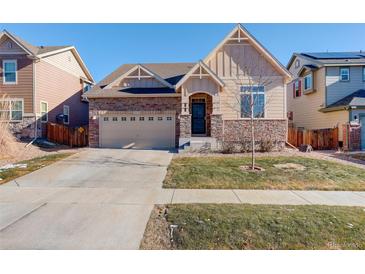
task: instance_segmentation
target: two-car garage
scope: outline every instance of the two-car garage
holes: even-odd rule
[[[175,117],[175,113],[169,112],[160,112],[156,113],[152,112],[142,112],[116,112],[108,113],[99,117],[99,146],[106,148],[125,148],[148,149],[167,149],[175,147],[175,138],[176,132]]]

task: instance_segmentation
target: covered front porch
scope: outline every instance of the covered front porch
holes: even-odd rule
[[[214,146],[216,146],[217,141],[221,139],[223,122],[220,110],[220,93],[224,85],[205,65],[204,63],[198,63],[189,75],[188,73],[182,80],[182,84],[178,87],[181,94],[181,113],[179,116],[180,125],[179,126],[180,132],[179,145],[180,147],[187,143],[206,143],[208,142]]]

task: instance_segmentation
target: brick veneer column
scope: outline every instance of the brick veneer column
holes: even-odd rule
[[[191,115],[189,114],[181,114],[179,115],[180,125],[180,138],[187,138],[191,137]]]
[[[217,141],[222,141],[223,139],[223,122],[222,115],[220,114],[212,114],[211,117],[211,137],[213,137],[217,139]]]

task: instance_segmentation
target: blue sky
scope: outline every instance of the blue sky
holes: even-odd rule
[[[6,29],[21,37],[25,40],[35,45],[75,45],[97,82],[119,66],[124,63],[173,62],[194,62],[205,57],[236,24],[0,24],[0,29]],[[261,43],[285,65],[293,52],[338,51],[352,51],[365,50],[365,24],[243,24]]]

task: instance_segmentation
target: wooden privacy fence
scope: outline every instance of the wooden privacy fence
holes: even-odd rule
[[[291,127],[288,128],[288,142],[298,148],[301,145],[311,145],[314,149],[318,150],[331,149],[336,149],[338,146],[338,128],[324,129],[312,130],[308,130]]]
[[[71,147],[83,147],[88,145],[88,126],[77,127],[73,128],[60,124],[51,123],[47,123],[47,139],[50,141],[55,143],[67,145]]]

